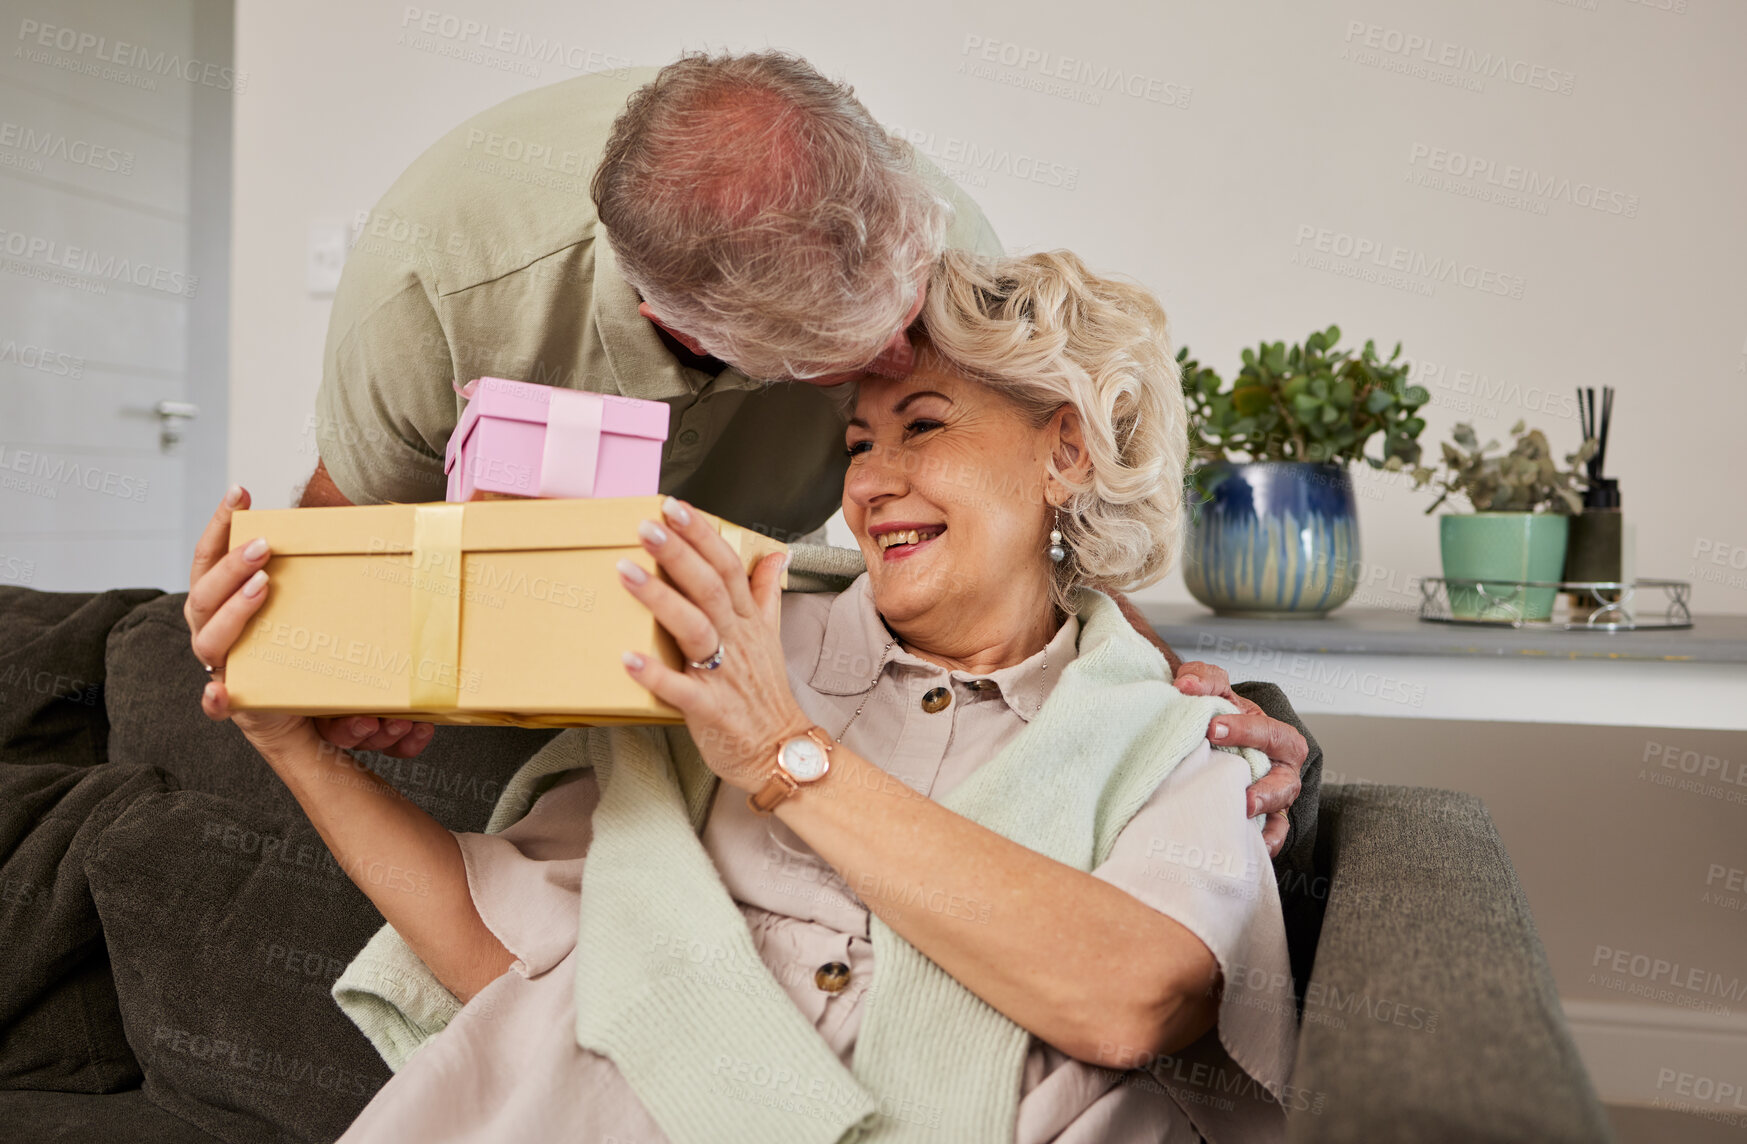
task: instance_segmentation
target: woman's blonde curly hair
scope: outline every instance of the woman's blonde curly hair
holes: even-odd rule
[[[1054,567],[1057,605],[1073,611],[1077,587],[1125,591],[1156,583],[1172,568],[1181,544],[1188,437],[1185,405],[1164,311],[1157,299],[1142,286],[1093,273],[1076,255],[1062,250],[994,260],[950,249],[932,271],[917,344],[919,364],[931,360],[1004,394],[1041,427],[1065,404],[1078,412],[1091,462],[1089,478],[1078,483],[1049,468],[1072,492],[1061,513],[1061,528],[1070,556]]]

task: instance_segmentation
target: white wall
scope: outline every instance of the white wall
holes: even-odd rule
[[[120,586],[186,587],[188,555],[224,481],[230,94],[224,74],[233,39],[226,0],[62,0],[54,5],[9,5],[1,22],[11,46],[0,58],[0,582],[53,590],[97,590]],[[154,408],[159,401],[193,402],[204,417],[187,425],[179,448],[164,449]],[[202,505],[191,520],[189,496]]]
[[[316,459],[304,425],[316,387],[328,304],[304,289],[307,225],[363,211],[429,142],[472,112],[574,71],[409,27],[408,10],[477,24],[555,39],[586,67],[665,62],[683,48],[781,46],[854,83],[867,105],[965,182],[1012,248],[1072,247],[1100,267],[1128,272],[1157,290],[1200,359],[1231,369],[1241,345],[1339,323],[1351,338],[1406,342],[1435,397],[1424,442],[1434,443],[1465,416],[1498,436],[1524,416],[1566,447],[1578,444],[1574,385],[1618,386],[1611,464],[1638,530],[1641,574],[1695,578],[1697,611],[1747,613],[1747,516],[1734,497],[1747,483],[1740,429],[1747,421],[1747,130],[1746,5],[1718,0],[1518,0],[1297,3],[941,3],[720,5],[691,0],[615,5],[533,0],[437,0],[441,8],[319,0],[290,5],[240,0],[236,57],[250,84],[236,104],[231,470],[266,505],[286,503]],[[1412,601],[1411,577],[1437,571],[1436,526],[1421,513],[1430,497],[1372,479],[1359,484],[1371,604]],[[1515,204],[1475,198],[1487,179],[1444,176],[1429,165],[1449,153],[1489,162],[1493,180],[1551,182],[1550,193],[1520,192]],[[1314,262],[1363,242],[1411,267],[1392,282],[1347,276],[1373,261]],[[1120,72],[1133,93],[1045,77],[1059,66],[1083,77]],[[1470,285],[1413,272],[1435,260],[1456,264]],[[1149,594],[1187,599],[1177,574]],[[1415,180],[1451,177],[1448,189]]]

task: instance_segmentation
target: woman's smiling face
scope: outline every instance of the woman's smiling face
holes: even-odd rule
[[[899,379],[863,377],[845,439],[850,457],[842,508],[866,560],[877,609],[892,625],[918,625],[953,642],[1007,622],[1017,609],[1039,615],[1048,604],[1051,567],[1044,549],[1054,510],[1045,499],[1048,458],[1056,438],[1054,422],[1034,427],[1016,404],[984,385],[930,363]]]

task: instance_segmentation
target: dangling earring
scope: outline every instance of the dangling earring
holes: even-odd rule
[[[1063,534],[1060,527],[1061,523],[1061,509],[1057,506],[1056,513],[1055,526],[1049,534],[1049,544],[1047,551],[1049,559],[1058,565],[1067,558],[1068,551],[1063,542]]]

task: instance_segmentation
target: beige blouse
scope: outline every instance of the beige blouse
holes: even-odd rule
[[[1107,862],[1092,872],[1192,930],[1217,957],[1227,982],[1216,1029],[1182,1053],[1126,1073],[1086,1064],[1034,1039],[1022,1081],[1016,1144],[1283,1140],[1283,1100],[1295,1101],[1287,1083],[1297,1034],[1282,911],[1258,821],[1243,818],[1248,771],[1241,758],[1203,744],[1180,764],[1120,835]],[[598,791],[591,771],[577,771],[539,797],[527,816],[498,835],[457,833],[473,897],[485,923],[516,958],[511,970],[482,990],[384,1086],[343,1137],[342,1144],[418,1139],[486,1142],[555,1139],[651,1144],[667,1140],[610,1060],[575,1045],[573,988],[579,888]],[[1024,726],[1077,650],[1078,620],[1070,619],[1037,657],[984,676],[946,670],[893,647],[863,577],[839,596],[792,593],[784,597],[782,627],[790,681],[803,711],[852,749],[924,794],[942,795],[991,758]],[[846,1065],[852,1062],[863,1000],[873,972],[868,910],[841,877],[777,819],[754,816],[740,793],[722,785],[702,840],[745,918],[765,964]],[[784,1083],[725,1060],[717,1074],[697,1078],[731,1110],[735,1101],[782,1102]],[[988,904],[944,895],[919,904],[974,919]]]

